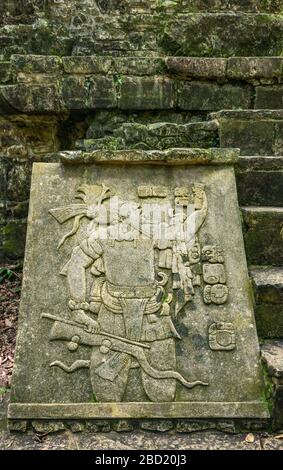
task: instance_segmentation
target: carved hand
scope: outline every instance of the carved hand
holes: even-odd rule
[[[90,306],[87,302],[79,303],[76,302],[70,299],[69,303],[69,307],[72,312],[72,316],[74,320],[75,321],[84,325],[87,327],[87,331],[91,333],[95,333],[99,332],[100,328],[99,323],[84,312],[88,311]]]

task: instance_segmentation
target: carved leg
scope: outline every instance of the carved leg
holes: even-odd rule
[[[123,401],[123,397],[125,392],[128,380],[128,376],[131,365],[131,357],[127,354],[110,351],[106,354],[102,353],[100,348],[93,347],[93,350],[90,363],[90,375],[93,392],[95,395],[98,402],[119,402]]]
[[[158,340],[152,343],[150,351],[147,353],[147,358],[150,364],[159,370],[175,370],[176,366],[175,343],[173,338],[162,340]],[[146,393],[151,401],[156,402],[167,402],[174,401],[176,389],[176,379],[154,379],[147,374],[142,369],[141,373],[143,385]]]

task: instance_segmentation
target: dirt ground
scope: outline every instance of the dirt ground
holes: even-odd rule
[[[14,360],[14,355],[16,339],[20,295],[22,276],[19,266],[6,266],[0,269],[0,389],[9,388]]]

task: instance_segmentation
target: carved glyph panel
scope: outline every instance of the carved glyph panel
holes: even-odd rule
[[[56,164],[36,164],[34,170],[24,289],[22,309],[31,312],[31,317],[25,320],[20,330],[18,364],[23,362],[23,350],[36,373],[23,375],[23,367],[16,368],[13,389],[14,403],[92,403],[91,415],[111,416],[107,403],[120,404],[116,411],[119,416],[133,414],[133,403],[140,403],[142,413],[149,417],[158,416],[161,408],[165,417],[193,413],[193,403],[205,403],[205,410],[199,415],[217,415],[214,404],[218,402],[223,416],[227,416],[242,403],[246,413],[264,414],[259,401],[261,386],[256,333],[249,294],[243,286],[247,284],[247,273],[235,189],[233,169],[217,167],[170,167],[154,166],[117,166],[107,165],[63,168]],[[169,406],[183,403],[185,412]]]

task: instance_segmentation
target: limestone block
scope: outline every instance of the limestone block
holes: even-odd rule
[[[283,109],[283,85],[280,86],[256,86],[256,90],[255,109]]]
[[[210,118],[218,120],[220,124],[220,146],[227,147],[234,147],[236,146],[241,148],[241,155],[253,156],[258,155],[268,156],[277,155],[282,155],[283,145],[283,114],[282,110],[255,110],[253,111],[221,111],[218,113],[211,113]]]
[[[259,350],[253,315],[237,199],[233,166],[239,152],[227,149],[175,149],[166,151],[101,151],[86,155],[81,152],[60,152],[61,163],[34,164],[24,286],[20,326],[8,419],[57,420],[72,423],[80,430],[82,421],[94,419],[143,420],[143,428],[165,431],[173,429],[175,418],[219,419],[218,428],[234,430],[235,426],[230,420],[236,418],[269,418],[268,409],[262,399],[263,387],[259,358]],[[159,219],[148,214],[148,198],[139,198],[139,187],[150,186],[149,197],[164,212],[162,220],[166,222],[166,210],[189,229],[189,244],[181,242],[169,223],[170,235],[149,235]],[[216,274],[218,284],[207,284],[213,289],[225,288],[229,295],[222,301],[215,291],[209,305],[204,298],[205,284]],[[109,213],[114,195],[121,203],[121,217]],[[140,220],[125,218],[128,203],[141,213]],[[101,231],[97,238],[97,209],[103,207]],[[186,197],[182,218],[174,201]],[[201,281],[203,263],[209,264]],[[166,250],[166,274],[162,269],[163,264]],[[123,230],[130,226],[130,237]],[[191,211],[184,212],[191,201]],[[111,231],[117,223],[117,231]]]
[[[282,69],[283,61],[282,57],[230,57],[227,62],[227,77],[231,79],[238,80],[266,79],[276,79],[280,81],[282,74]],[[256,109],[261,109],[261,106],[256,106]],[[272,109],[271,107],[268,109]]]
[[[5,100],[14,111],[20,113],[44,113],[51,112],[56,113],[62,110],[60,99],[59,90],[57,86],[52,84],[46,85],[28,85],[20,84],[18,85],[9,85],[0,87],[0,91]]]
[[[279,266],[283,264],[282,239],[283,215],[283,208],[253,207],[247,207],[242,209],[244,225],[244,234],[248,263],[252,265],[270,265]]]
[[[120,94],[119,105],[120,109],[148,110],[163,109],[169,109],[174,107],[175,102],[173,81],[169,79],[160,77],[152,78],[130,77],[122,76],[120,82]]]
[[[11,65],[13,72],[17,73],[22,72],[28,74],[36,73],[37,74],[58,74],[62,69],[62,65],[61,60],[58,56],[54,56],[26,55],[18,55],[16,54],[11,57]]]
[[[62,98],[64,109],[75,110],[87,110],[99,108],[109,108],[116,107],[116,92],[113,78],[101,76],[86,77],[77,75],[79,76],[72,76],[64,78],[62,84]]]
[[[282,206],[283,170],[283,158],[278,156],[269,157],[261,156],[253,157],[252,156],[239,158],[236,170],[237,186],[238,192],[239,204],[243,206]]]
[[[258,14],[235,14],[229,13],[201,14],[195,14],[172,18],[166,23],[163,36],[160,43],[167,54],[183,56],[206,57],[257,56],[279,56],[282,54],[283,40],[282,38],[283,20],[281,16],[266,15]]]
[[[257,329],[259,337],[264,339],[277,338],[283,338],[283,309],[282,304],[264,304],[260,305],[255,305],[255,314]]]
[[[171,57],[166,58],[166,65],[169,73],[171,73],[185,77],[195,78],[202,79],[224,79],[226,75],[226,70],[227,60],[220,58],[205,58]]]
[[[0,225],[0,256],[1,262],[23,258],[24,254],[25,245],[26,227],[26,220],[9,219],[5,223]]]
[[[255,292],[255,299],[257,304],[263,303],[268,304],[283,304],[283,272],[282,268],[270,267],[264,267],[260,269],[252,269],[251,274],[253,281]]]
[[[0,62],[0,84],[4,84],[10,81],[11,79],[11,73],[10,62],[6,61],[2,61],[4,62]]]
[[[190,110],[203,110],[210,111],[224,109],[242,108],[246,109],[251,107],[252,93],[252,89],[248,86],[244,87],[236,85],[228,84],[221,85],[211,82],[202,82],[194,81],[192,82],[181,82],[178,86],[178,104],[181,109]]]

